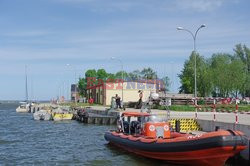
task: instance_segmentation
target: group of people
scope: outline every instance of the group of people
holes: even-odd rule
[[[121,99],[120,95],[119,97],[117,93],[114,98],[113,96],[112,98],[115,99],[111,101],[115,101],[115,106],[112,107],[114,108],[118,108],[122,109],[123,108]],[[136,108],[141,108],[142,106],[143,91],[140,90],[138,91],[139,95],[139,101],[137,103]],[[94,99],[92,98],[91,98],[88,100],[89,104],[93,104],[94,103]]]
[[[139,95],[139,100],[136,105],[137,110],[139,107],[139,110],[142,106],[143,91],[141,90],[138,91]],[[117,93],[114,98],[115,99],[116,107],[116,108],[120,108],[121,109],[122,108],[121,103],[121,99],[118,95]]]

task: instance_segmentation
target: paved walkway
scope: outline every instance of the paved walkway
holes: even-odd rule
[[[235,123],[236,118],[235,113],[222,113],[216,112],[215,118],[216,116],[216,121],[221,122],[231,123]],[[170,118],[195,118],[195,112],[184,112],[170,111]],[[238,124],[250,125],[250,115],[248,114],[238,114]],[[213,121],[214,114],[212,113],[214,112],[198,112],[198,119],[205,120],[209,120]],[[166,110],[162,110],[152,109],[152,113],[158,114],[162,116],[166,116],[167,115],[167,111]],[[99,110],[102,110],[109,109],[109,107],[97,106],[91,106],[91,108]],[[130,108],[126,108],[126,112],[132,111],[135,112],[139,112],[142,110],[138,109]]]

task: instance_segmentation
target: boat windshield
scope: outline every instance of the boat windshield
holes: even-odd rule
[[[168,120],[166,116],[161,116],[153,114],[152,114],[148,116],[137,116],[139,117],[131,116],[124,116],[122,117],[122,121],[126,121],[130,123],[130,122],[135,121],[142,122],[140,123],[153,122],[167,122]]]
[[[146,118],[146,122],[166,122],[167,121],[166,117],[164,117],[157,115],[152,115]]]

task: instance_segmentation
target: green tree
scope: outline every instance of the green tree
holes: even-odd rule
[[[82,96],[86,96],[87,81],[85,78],[80,78],[78,82],[79,95],[80,94]]]
[[[249,85],[250,79],[250,49],[245,45],[242,46],[241,44],[237,44],[234,49],[235,54],[234,54],[236,58],[238,58],[243,62],[245,67],[246,81],[244,86],[241,92],[242,96],[250,96],[250,83]]]
[[[210,62],[211,62],[210,67],[212,71],[212,78],[213,86],[215,94],[218,94],[215,96],[227,97],[232,95],[236,97],[238,96],[238,94],[244,90],[246,79],[246,75],[244,63],[239,59],[236,58],[229,54],[221,53],[219,54],[214,54],[211,59]]]
[[[247,75],[245,71],[245,67],[243,62],[240,60],[235,59],[234,61],[233,59],[229,67],[230,72],[230,76],[229,76],[232,93],[233,96],[238,97],[239,92],[240,93],[244,93],[246,83]]]
[[[90,69],[86,71],[85,74],[85,78],[79,78],[78,84],[79,94],[82,96],[86,96],[86,90],[88,82],[87,82],[89,77],[93,77],[95,78],[97,77],[97,73],[95,69]],[[96,83],[96,81],[93,81],[93,83]]]
[[[115,74],[109,73],[108,74],[107,79],[111,80],[115,80],[116,78]]]
[[[85,78],[92,77],[97,77],[97,73],[95,69],[90,69],[86,71],[85,74]]]
[[[108,79],[108,73],[104,70],[106,69],[98,69],[96,73],[97,79],[102,79],[100,80],[106,81],[107,77]]]
[[[180,93],[187,93],[189,94],[194,93],[194,80],[195,76],[194,72],[195,64],[195,54],[193,51],[189,58],[189,60],[185,61],[183,71],[182,69],[181,74],[178,75],[182,84],[180,88]],[[196,54],[196,60],[197,86],[197,95],[199,96],[203,96],[207,93],[206,87],[209,87],[209,85],[206,85],[209,81],[205,79],[204,78],[206,74],[208,77],[208,74],[206,70],[207,68],[206,63],[203,57],[198,54]]]
[[[197,76],[197,88],[199,96],[204,96],[202,97],[209,96],[211,94],[212,90],[212,72],[209,66],[207,61],[202,57],[201,56],[199,60],[198,58]]]
[[[126,79],[128,77],[128,73],[125,71],[118,71],[115,75],[116,80],[117,79]],[[124,78],[122,78],[122,77],[123,77]]]
[[[165,91],[169,91],[170,85],[170,80],[168,76],[166,76],[161,79],[163,82],[165,87]]]
[[[138,80],[142,79],[141,72],[139,70],[135,70],[132,72],[128,73],[128,77],[132,80]]]
[[[215,95],[216,93],[216,96],[227,97],[232,89],[231,88],[229,77],[230,76],[230,72],[231,54],[219,53],[217,54],[213,54],[211,60],[210,60],[211,62],[210,66],[212,71],[212,80],[214,92]]]
[[[142,78],[145,79],[157,79],[158,78],[157,74],[152,68],[148,67],[149,68],[144,68],[141,72]]]
[[[237,44],[235,47],[234,52],[235,52],[235,56],[241,59],[242,61],[245,65],[248,72],[250,72],[250,49],[245,45],[242,46],[241,44]]]

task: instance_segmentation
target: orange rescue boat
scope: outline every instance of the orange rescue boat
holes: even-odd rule
[[[128,151],[145,157],[167,161],[173,163],[187,165],[210,165],[217,166],[224,165],[227,159],[245,149],[247,144],[248,139],[244,136],[243,132],[230,130],[222,130],[200,134],[195,135],[182,133],[171,131],[171,128],[168,122],[157,122],[152,120],[152,115],[147,113],[126,112],[123,113],[119,122],[117,131],[106,132],[104,137],[111,144],[122,148]]]

